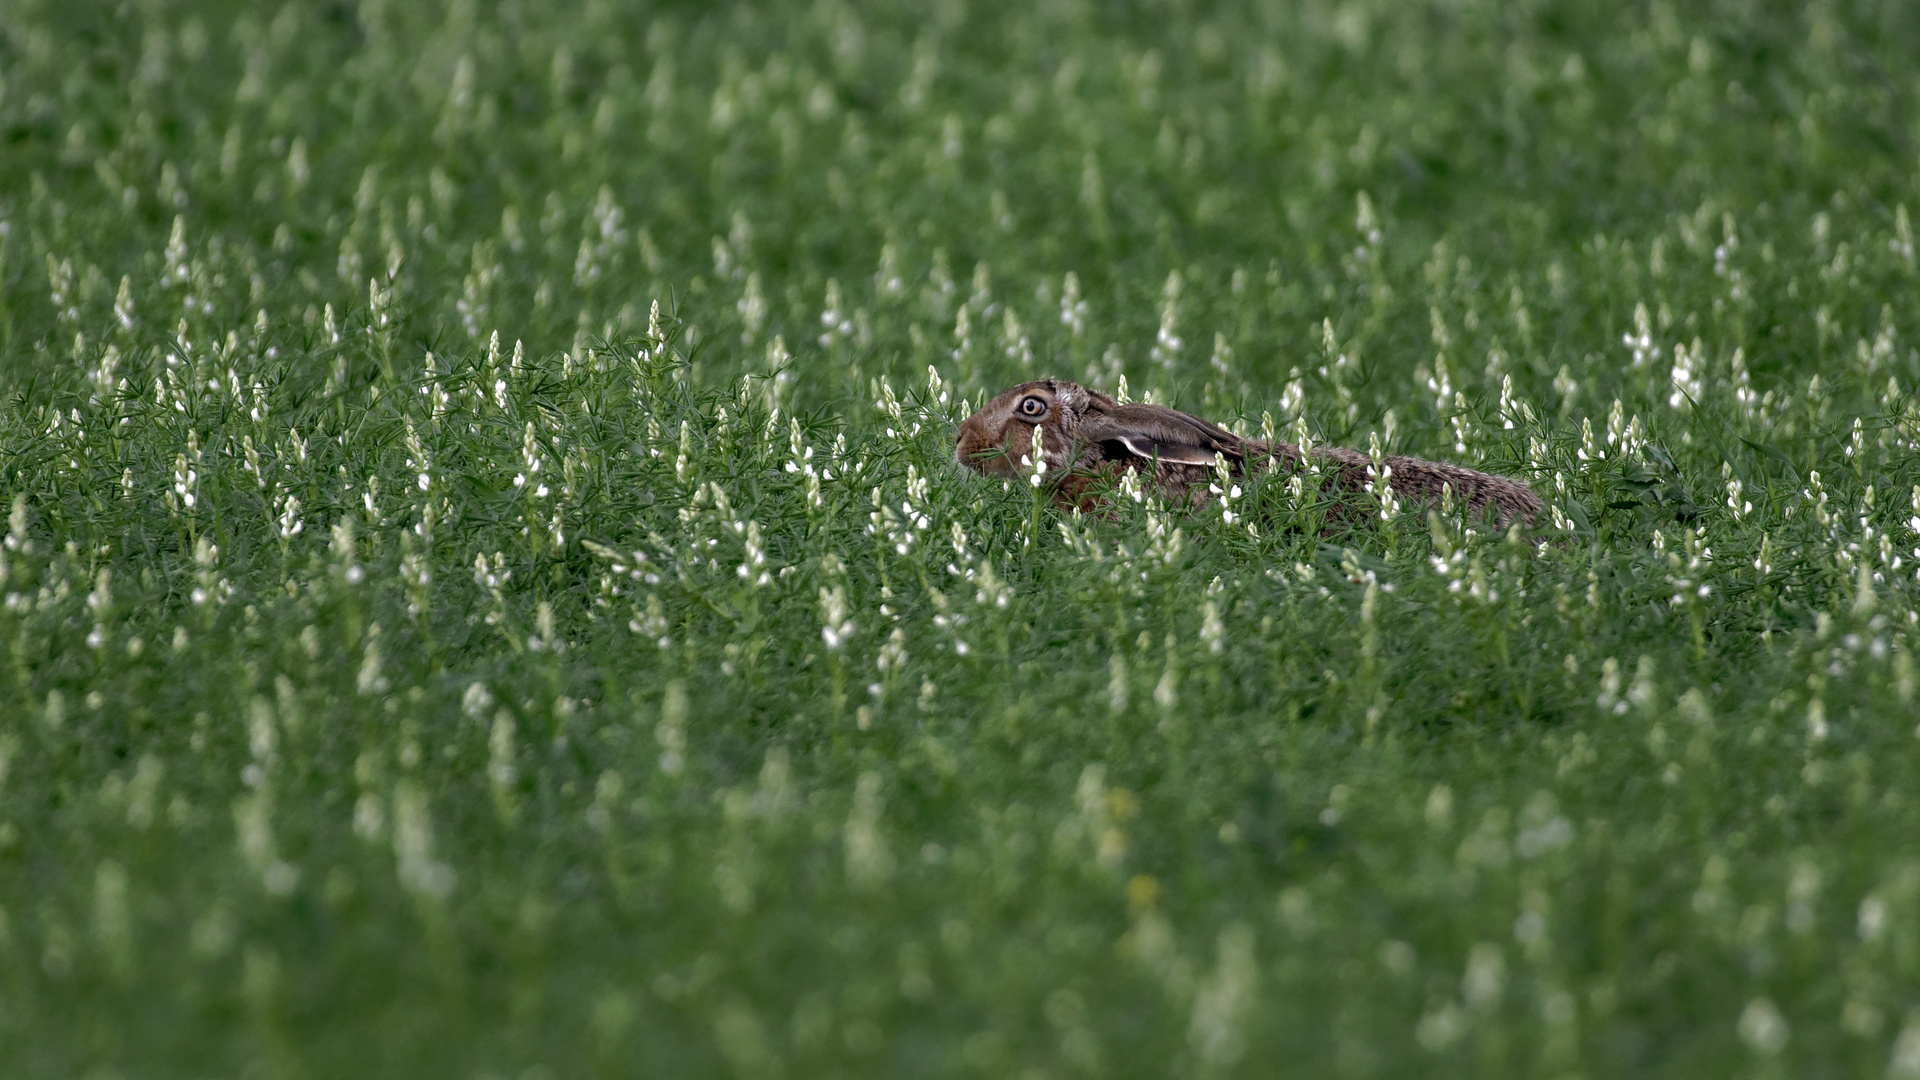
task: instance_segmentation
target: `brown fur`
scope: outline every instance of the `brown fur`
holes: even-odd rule
[[[1298,467],[1304,459],[1296,444],[1243,439],[1208,421],[1159,405],[1120,403],[1106,395],[1067,381],[1049,378],[1021,384],[998,395],[960,425],[955,452],[961,464],[988,475],[1017,478],[1029,475],[1033,432],[1039,429],[1053,499],[1064,508],[1096,509],[1097,488],[1128,470],[1135,471],[1173,502],[1204,503],[1216,455],[1224,456],[1236,475],[1254,469]],[[1447,464],[1389,454],[1382,461],[1391,471],[1388,483],[1399,499],[1437,505],[1446,486],[1470,514],[1493,513],[1500,523],[1530,525],[1542,506],[1537,496],[1521,481]],[[1311,456],[1324,475],[1323,490],[1357,492],[1368,486],[1369,456],[1345,449],[1316,446]],[[1045,408],[1037,418],[1021,412],[1030,397]]]

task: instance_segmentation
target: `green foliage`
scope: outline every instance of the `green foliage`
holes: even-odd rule
[[[1155,1075],[1920,1075],[1920,754],[1914,704],[1920,525],[1912,144],[1920,12],[1902,5],[1484,3],[899,5],[107,4],[14,0],[0,28],[0,664],[0,1057],[16,1076]],[[953,425],[994,391],[1048,373],[1181,406],[1242,430],[1455,461],[1529,478],[1550,509],[1532,535],[1403,504],[1366,529],[1265,477],[1203,510],[1174,510],[1128,489],[1084,519],[952,462]]]

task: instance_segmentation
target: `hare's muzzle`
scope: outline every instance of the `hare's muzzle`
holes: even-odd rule
[[[997,465],[1004,467],[1005,456],[992,444],[990,434],[978,420],[978,414],[965,420],[959,427],[956,446],[956,458],[961,465],[984,474],[992,473]]]

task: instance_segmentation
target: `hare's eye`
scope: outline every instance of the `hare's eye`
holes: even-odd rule
[[[1020,405],[1020,410],[1023,415],[1036,418],[1044,415],[1047,410],[1047,404],[1042,398],[1031,396],[1024,399]]]

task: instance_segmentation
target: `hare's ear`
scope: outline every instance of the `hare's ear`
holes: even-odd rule
[[[1110,459],[1129,456],[1172,463],[1208,466],[1214,464],[1217,454],[1237,461],[1244,457],[1241,440],[1215,425],[1175,410],[1156,405],[1134,404],[1092,411],[1082,419],[1081,434],[1088,442],[1101,445]]]
[[[1153,440],[1138,434],[1123,434],[1104,442],[1114,444],[1126,455],[1149,460],[1157,458],[1163,462],[1210,466],[1215,462],[1215,454],[1199,447]]]

